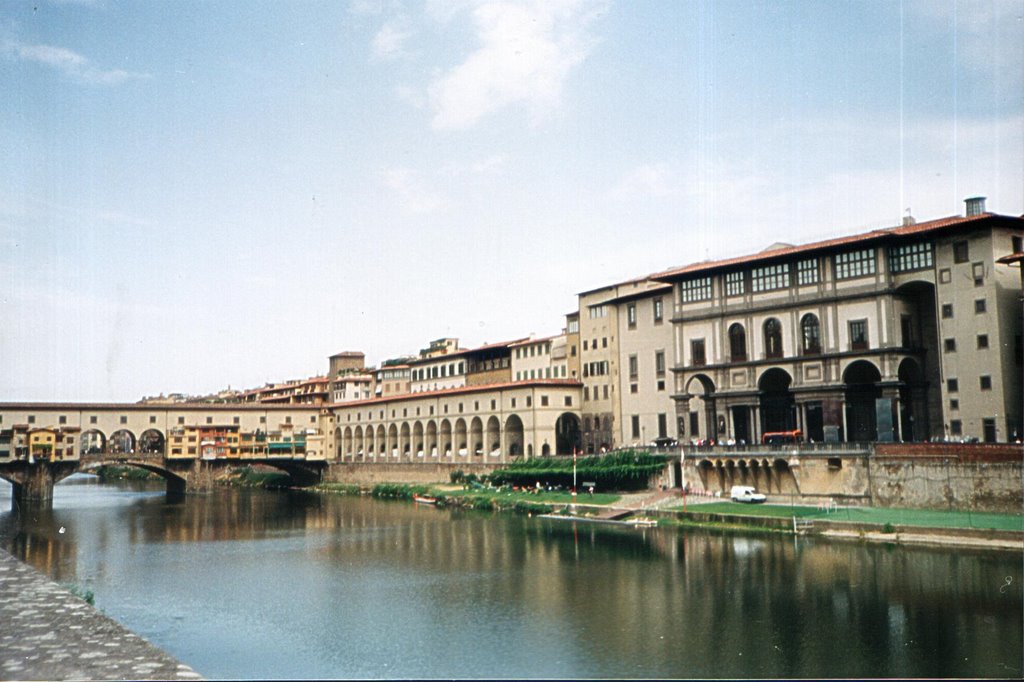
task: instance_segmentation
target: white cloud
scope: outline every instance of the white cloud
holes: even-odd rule
[[[432,122],[434,129],[463,129],[473,126],[482,116],[512,105],[526,105],[535,123],[559,105],[565,82],[574,68],[584,61],[596,42],[587,32],[588,26],[600,10],[594,5],[572,0],[559,1],[529,0],[522,2],[488,2],[478,5],[472,12],[479,46],[463,62],[435,80],[428,89],[434,115]]]
[[[131,72],[120,69],[102,69],[96,66],[86,57],[65,48],[47,45],[28,45],[9,40],[4,46],[5,51],[24,61],[33,62],[50,67],[79,82],[102,85],[117,85],[129,80],[150,78],[149,74]]]
[[[664,163],[640,165],[625,174],[611,191],[612,198],[621,201],[650,198],[662,198],[675,195],[680,192],[680,182],[668,165]]]
[[[394,191],[400,199],[402,209],[409,213],[418,214],[426,214],[435,212],[443,208],[447,203],[444,197],[429,187],[419,172],[406,168],[394,168],[381,171],[381,179],[384,185]]]
[[[407,40],[412,36],[412,32],[393,22],[384,24],[373,39],[372,45],[374,58],[382,60],[392,60],[400,58],[407,54],[404,47]]]

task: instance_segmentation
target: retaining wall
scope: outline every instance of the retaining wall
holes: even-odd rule
[[[403,483],[414,484],[449,483],[451,471],[461,470],[467,474],[472,473],[479,475],[490,473],[501,465],[497,464],[452,463],[408,464],[388,464],[368,462],[334,462],[324,474],[325,481],[332,482],[371,485],[381,483]]]

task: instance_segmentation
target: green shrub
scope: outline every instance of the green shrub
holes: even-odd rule
[[[465,474],[461,469],[457,469],[450,473],[450,482],[453,484],[459,484],[463,482]]]
[[[95,605],[95,596],[93,591],[82,587],[76,584],[71,584],[66,586],[66,587],[70,593],[91,605]]]
[[[886,522],[883,527],[882,532],[887,534],[891,534],[897,532],[893,524]]]
[[[593,456],[577,459],[576,482],[594,481],[598,490],[640,490],[647,487],[652,476],[662,471],[670,459],[665,455],[654,455],[640,451],[627,450],[604,456]],[[573,462],[566,458],[541,458],[514,461],[505,468],[497,470],[491,474],[491,481],[496,485],[514,485],[522,487],[533,487],[538,481],[543,485],[571,487],[573,483]]]

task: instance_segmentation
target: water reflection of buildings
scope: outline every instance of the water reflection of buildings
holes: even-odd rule
[[[325,601],[336,597],[329,586],[384,575],[380,606],[406,595],[411,618],[438,619],[437,627],[457,629],[466,618],[479,627],[507,629],[506,637],[519,637],[524,627],[564,637],[567,655],[596,662],[586,669],[624,677],[663,676],[667,661],[679,677],[969,675],[977,669],[963,667],[961,651],[1012,662],[1020,656],[1021,614],[1020,567],[1011,560],[969,553],[820,542],[815,540],[659,529],[620,529],[515,516],[443,510],[403,503],[299,493],[270,494],[241,490],[227,490],[178,504],[152,500],[123,507],[96,522],[92,552],[113,549],[119,532],[129,545],[303,538],[295,547],[336,573],[335,582],[317,583]],[[77,553],[74,534],[60,534],[58,516],[34,519],[5,543],[14,553],[61,580],[72,579]],[[623,668],[623,661],[650,661],[651,668]],[[1012,589],[1000,593],[1008,571],[1015,572]],[[993,636],[994,629],[1009,622],[1009,630]],[[303,571],[281,579],[302,580]],[[275,587],[287,593],[288,581]],[[950,619],[943,611],[963,614]]]

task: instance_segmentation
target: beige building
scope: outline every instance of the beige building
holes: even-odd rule
[[[585,453],[596,453],[610,449],[619,443],[616,434],[620,432],[621,404],[618,389],[619,379],[619,358],[617,342],[618,322],[618,307],[613,303],[618,294],[618,284],[579,293],[580,380],[583,384],[582,429],[582,446]]]
[[[332,410],[336,421],[333,443],[335,457],[342,461],[409,462],[502,462],[514,457],[529,457],[571,453],[573,447],[578,447],[580,390],[579,382],[553,379],[459,387],[333,406]]]
[[[411,369],[405,360],[400,361],[384,361],[379,369],[375,371],[374,397],[379,398],[407,394],[411,392]]]
[[[532,338],[511,344],[511,374],[514,381],[526,381],[536,379],[568,379],[568,348],[565,333],[559,335],[540,338]]]
[[[668,312],[672,306],[672,287],[668,284],[646,280],[637,280],[618,285],[618,296],[607,303],[617,306],[619,367],[620,371],[618,389],[621,405],[617,443],[635,445],[649,444],[656,439],[674,437],[677,433],[671,369],[674,357],[673,327]]]
[[[1024,219],[985,213],[983,199],[968,200],[968,215],[900,226],[798,246],[778,244],[754,255],[690,265],[651,277],[673,285],[675,342],[674,387],[679,437],[756,442],[764,433],[797,429],[813,440],[917,440],[968,437],[1000,442],[1018,437],[1022,426],[1020,278],[1017,272],[996,260],[1008,251],[1018,251]]]

